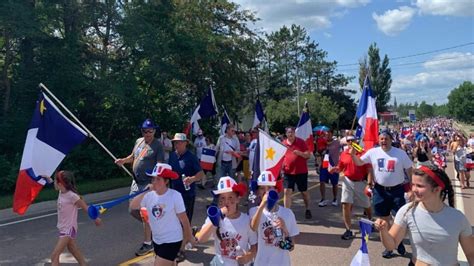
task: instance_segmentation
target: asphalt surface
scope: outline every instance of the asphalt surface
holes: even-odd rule
[[[300,234],[296,239],[296,248],[291,254],[292,265],[349,265],[360,246],[361,241],[357,225],[353,221],[353,230],[357,233],[355,239],[343,241],[340,237],[345,230],[342,220],[341,207],[327,206],[322,208],[317,206],[320,198],[319,185],[314,170],[310,170],[309,182],[313,220],[304,220],[304,207],[301,195],[295,194],[292,208],[297,218]],[[77,243],[90,265],[153,265],[153,255],[135,257],[134,253],[143,239],[143,232],[140,224],[127,214],[127,203],[123,203],[110,209],[101,216],[104,225],[97,228],[84,212],[80,212],[78,221],[79,225]],[[25,217],[15,216],[10,209],[0,211],[0,265],[49,265],[49,256],[54,247],[57,240],[56,218],[56,201],[33,204]],[[385,259],[381,257],[381,253],[384,249],[376,232],[368,243],[370,260],[372,265],[407,265],[411,251],[410,244],[406,245],[407,255]],[[187,251],[187,260],[179,265],[208,265],[214,253],[212,241]],[[210,189],[198,191],[192,225],[201,226],[205,218],[205,207],[211,200]],[[466,214],[471,224],[474,224],[474,189],[468,189],[458,194],[457,207],[461,199]],[[88,203],[102,202],[128,194],[128,187],[111,191],[84,196]],[[66,250],[61,256],[61,263],[75,265],[76,261]],[[363,209],[355,208],[354,213],[357,217],[361,217]],[[453,177],[452,163],[450,163],[446,172]],[[331,195],[329,185],[326,194]]]

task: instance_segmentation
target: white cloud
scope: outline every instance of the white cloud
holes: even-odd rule
[[[407,6],[403,6],[398,9],[388,10],[383,14],[379,15],[374,12],[372,15],[373,18],[376,22],[379,29],[387,35],[392,36],[397,35],[408,27],[412,19],[415,14],[415,9]]]
[[[282,0],[278,1],[258,0],[234,0],[234,2],[240,5],[242,9],[247,9],[256,12],[256,16],[261,19],[256,25],[266,31],[274,31],[285,25],[297,24],[302,26],[309,31],[325,29],[331,27],[331,18],[343,16],[348,8],[355,8],[366,5],[371,0],[347,0],[325,1],[303,0]]]
[[[416,0],[415,4],[419,9],[422,14],[436,15],[453,16],[474,16],[474,1],[470,0]]]
[[[424,63],[423,66],[427,69],[435,70],[452,69],[450,70],[470,67],[474,67],[474,55],[469,52],[464,53],[456,52],[450,53],[444,53],[436,56],[432,59]]]
[[[429,70],[412,75],[403,75],[395,77],[394,76],[391,89],[392,97],[396,96],[398,101],[403,103],[408,102],[412,103],[416,101],[420,102],[424,100],[428,103],[432,103],[435,102],[439,104],[448,102],[447,97],[452,89],[456,88],[465,81],[470,81],[474,82],[474,67],[455,70]]]
[[[328,32],[324,32],[323,34],[327,39],[328,37],[328,39],[332,37],[332,36],[333,35]]]

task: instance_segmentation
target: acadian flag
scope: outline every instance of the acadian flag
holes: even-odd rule
[[[46,183],[46,180],[40,176],[51,176],[64,158],[75,146],[79,144],[88,136],[86,132],[63,115],[60,111],[44,93],[41,93],[34,112],[33,117],[28,130],[15,190],[13,205],[13,211],[21,215],[23,215]]]
[[[365,222],[361,221],[360,220],[359,223],[362,235],[362,241],[360,249],[358,251],[351,262],[350,266],[370,266],[370,262],[368,252],[367,242],[369,241],[369,236],[372,231],[372,225]]]
[[[468,169],[474,169],[474,160],[473,160],[471,155],[469,153],[466,158],[465,168],[466,167]]]
[[[209,88],[208,94],[202,99],[200,104],[198,105],[193,114],[190,121],[193,135],[197,135],[200,128],[198,121],[202,118],[206,118],[211,117],[217,114],[217,109],[213,92],[212,88]]]
[[[211,171],[213,168],[214,164],[216,161],[216,150],[207,148],[203,148],[202,151],[200,163],[202,169],[205,170]]]
[[[280,143],[275,140],[263,130],[259,129],[259,137],[258,141],[259,157],[256,153],[254,165],[258,163],[259,168],[260,172],[267,171],[271,171],[274,176],[278,177],[282,166],[287,147]]]
[[[332,165],[329,154],[325,154],[323,158],[322,167],[322,168],[327,169],[329,170],[327,171],[331,171],[334,166]]]
[[[365,150],[368,150],[373,147],[378,143],[378,136],[379,130],[377,113],[376,106],[376,102],[373,91],[372,91],[369,78],[367,75],[364,82],[363,91],[359,103],[358,110],[357,108],[358,127],[356,133],[356,137],[363,140]]]
[[[227,124],[228,125],[230,124],[230,120],[228,115],[225,109],[224,108],[224,113],[222,118],[221,120],[221,124],[220,135],[224,135],[227,128]]]
[[[309,113],[308,104],[309,103],[305,102],[305,106],[302,113],[296,129],[295,132],[296,137],[297,137],[305,141],[309,151],[312,153],[314,152],[314,143],[313,134],[310,116]]]
[[[263,126],[262,124],[265,118],[265,116],[262,105],[259,99],[257,99],[255,107],[254,121],[252,127],[253,128],[254,128],[260,125],[261,127]]]

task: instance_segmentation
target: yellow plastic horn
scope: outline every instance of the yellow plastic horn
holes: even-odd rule
[[[358,152],[362,152],[363,150],[363,149],[360,145],[353,141],[351,143],[351,147],[352,147]]]

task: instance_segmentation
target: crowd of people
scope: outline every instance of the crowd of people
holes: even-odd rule
[[[210,265],[290,265],[290,255],[296,244],[299,231],[295,216],[291,208],[293,193],[296,187],[303,197],[305,210],[304,219],[312,219],[310,196],[308,192],[308,165],[314,156],[320,183],[319,207],[338,206],[338,184],[342,183],[341,202],[345,231],[341,238],[346,241],[355,237],[352,230],[353,206],[361,207],[369,220],[376,216],[374,226],[380,233],[381,241],[386,249],[381,255],[385,258],[393,257],[395,251],[404,256],[406,251],[402,241],[408,233],[413,253],[408,265],[457,265],[457,247],[459,242],[470,263],[474,265],[474,238],[470,224],[464,214],[454,208],[453,185],[445,171],[448,155],[452,153],[457,174],[462,189],[469,188],[474,150],[474,133],[468,137],[453,129],[452,121],[445,119],[432,119],[415,123],[406,127],[400,126],[380,132],[377,146],[366,151],[359,151],[352,145],[358,141],[349,130],[337,138],[330,129],[315,133],[315,150],[312,155],[304,140],[295,137],[295,127],[287,127],[280,140],[287,148],[280,176],[274,176],[270,171],[263,171],[253,181],[250,174],[255,156],[258,129],[236,133],[235,127],[230,124],[214,146],[213,139],[200,130],[193,142],[183,133],[176,133],[171,140],[165,130],[156,138],[159,128],[148,118],[141,126],[142,137],[137,139],[131,153],[127,157],[116,159],[116,165],[131,164],[134,176],[129,194],[146,189],[151,190],[130,201],[129,210],[131,215],[142,223],[144,230],[144,241],[136,252],[137,257],[155,251],[155,265],[172,265],[185,259],[186,247],[205,242],[212,237],[214,241],[215,256]],[[191,227],[197,188],[208,189],[209,182],[213,188],[214,200],[208,204],[207,218],[199,229]],[[203,171],[200,165],[203,148],[216,150],[217,169]],[[78,221],[60,229],[61,237],[74,240]],[[53,254],[55,261],[59,260],[57,250],[71,247],[75,251],[74,242],[60,241]],[[55,176],[61,198],[70,190],[63,186],[64,177]],[[85,205],[74,193],[68,196],[73,205],[81,207]],[[331,182],[332,198],[327,201],[325,184]],[[283,207],[276,203],[279,194],[283,194]],[[325,157],[329,159],[329,167],[323,162]]]

